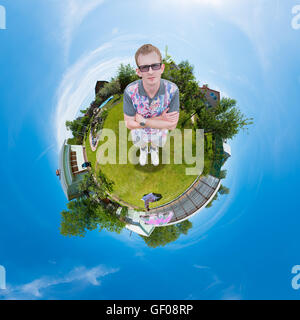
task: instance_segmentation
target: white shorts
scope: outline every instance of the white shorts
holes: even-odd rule
[[[143,129],[135,129],[131,130],[131,135],[133,143],[136,147],[143,147],[147,144],[151,142],[155,145],[159,147],[163,147],[165,145],[167,138],[168,130],[166,129],[160,129],[152,130],[152,133],[148,133]]]

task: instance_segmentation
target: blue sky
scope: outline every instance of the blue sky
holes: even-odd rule
[[[0,1],[6,12],[6,29],[0,29],[0,112],[2,144],[1,170],[2,174],[0,214],[0,264],[6,268],[6,290],[0,290],[0,299],[272,299],[299,299],[300,292],[291,287],[292,267],[300,263],[298,244],[299,207],[298,200],[299,160],[300,42],[300,29],[292,28],[293,6],[300,4],[299,0],[226,0],[177,0],[129,1],[85,0],[28,0]],[[230,194],[222,197],[209,209],[204,209],[191,219],[193,227],[189,234],[162,248],[151,249],[137,236],[126,231],[119,235],[103,231],[88,232],[85,238],[66,238],[59,234],[60,214],[67,202],[55,173],[58,163],[58,150],[67,133],[64,127],[65,120],[72,120],[93,98],[94,87],[96,80],[108,80],[115,74],[120,63],[134,63],[134,53],[143,43],[152,43],[164,51],[165,45],[176,62],[187,60],[192,64],[198,81],[220,91],[222,95],[236,99],[242,112],[255,120],[248,133],[242,132],[230,142],[233,156],[226,162],[227,176],[223,184],[230,188]]]

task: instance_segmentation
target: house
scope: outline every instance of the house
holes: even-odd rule
[[[103,89],[104,84],[109,82],[107,81],[97,81],[95,88],[95,95],[97,95],[97,94],[102,87]]]
[[[212,89],[208,88],[208,85],[202,85],[204,86],[200,87],[200,91],[205,94],[206,104],[208,109],[216,107],[217,104],[220,100],[220,92],[217,91]]]
[[[225,158],[225,159],[224,163],[231,155],[231,148],[229,144],[228,145],[227,140],[224,140],[223,143],[223,150]]]
[[[149,237],[155,228],[155,226],[144,223],[144,222],[140,217],[140,216],[145,214],[145,212],[141,211],[137,211],[133,209],[129,209],[128,212],[126,219],[126,229],[127,229],[143,236],[145,236]],[[115,214],[120,215],[121,213],[122,208],[120,206]]]
[[[59,158],[60,162],[60,168],[58,169],[61,183],[64,192],[68,200],[71,200],[78,197],[80,193],[78,189],[78,184],[82,179],[84,175],[90,170],[86,168],[82,168],[83,163],[87,162],[87,159],[85,147],[81,145],[71,145],[67,144],[65,139],[61,149]]]

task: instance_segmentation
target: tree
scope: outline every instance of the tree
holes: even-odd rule
[[[111,96],[117,94],[122,93],[119,81],[120,80],[112,78],[110,82],[109,83],[105,83],[103,87],[99,90],[97,94],[96,99],[98,99],[98,103],[101,103]]]
[[[218,191],[212,199],[206,206],[206,208],[210,208],[211,207],[213,202],[218,199],[218,194],[222,195],[227,194],[229,194],[230,190],[229,188],[221,184],[219,189],[218,190]]]
[[[121,64],[118,70],[117,78],[119,82],[120,86],[120,90],[123,94],[123,92],[127,85],[136,80],[140,78],[138,76],[136,73],[134,68],[129,64],[125,65]]]
[[[228,187],[221,185],[218,191],[218,193],[222,195],[227,194],[229,194],[230,190]]]
[[[205,207],[208,208],[212,207],[213,202],[218,199],[218,194],[217,192],[208,204],[207,203]]]
[[[105,229],[108,231],[113,232],[120,233],[125,226],[127,224],[119,218],[116,214],[111,212],[107,207],[105,208],[104,204],[102,201],[101,205],[97,206],[95,210],[95,213],[97,217],[97,223],[100,230]]]
[[[106,177],[102,172],[101,170],[98,171],[98,175],[97,177],[95,171],[92,167],[91,170],[85,174],[78,184],[78,188],[79,192],[83,195],[80,196],[85,196],[90,197],[91,193],[92,194],[94,198],[99,200],[104,199],[107,197],[107,192],[112,192],[113,188],[114,182]]]
[[[162,227],[156,227],[149,237],[140,236],[144,239],[144,240],[147,245],[154,248],[160,246],[165,246],[165,245],[174,241],[178,239],[181,234],[187,234],[189,229],[192,227],[192,223],[190,221],[186,220],[182,222],[174,225],[173,225]]]
[[[81,117],[80,117],[72,121],[66,121],[66,128],[72,132],[74,138],[76,138],[76,141],[81,143],[82,144],[84,134],[89,123],[90,122],[89,117],[85,116]]]
[[[71,138],[69,138],[68,137],[67,144],[72,145],[81,145],[82,143],[82,137],[75,137]]]
[[[102,185],[104,190],[110,193],[111,191],[112,193],[113,189],[114,182],[105,176],[103,172],[100,169],[98,172],[98,179],[100,180],[100,184]]]
[[[71,201],[67,204],[68,210],[63,210],[61,213],[62,218],[60,231],[62,235],[67,236],[79,236],[83,237],[87,230],[93,230],[97,228],[97,218],[95,214],[95,204],[92,200],[81,197],[73,201]]]
[[[221,100],[214,109],[201,108],[199,111],[196,111],[197,115],[197,128],[203,128],[205,132],[212,132],[216,135],[223,139],[230,139],[238,133],[240,129],[249,129],[246,127],[252,123],[253,118],[245,118],[245,117],[236,106],[236,102],[234,99],[226,98],[222,98]]]
[[[62,235],[67,236],[77,236],[84,237],[87,230],[91,231],[99,228],[99,232],[100,230],[105,229],[111,232],[115,232],[120,233],[125,226],[125,222],[121,221],[117,215],[109,212],[106,208],[105,204],[101,201],[96,201],[92,198],[80,197],[75,200],[69,202],[67,206],[69,210],[63,210],[61,213],[62,218],[60,231]]]
[[[163,74],[163,78],[169,80],[173,82],[178,86],[180,94],[180,106],[187,110],[190,103],[192,99],[196,97],[200,92],[198,84],[195,80],[195,76],[193,74],[193,66],[190,65],[188,61],[183,61],[177,65],[170,59],[168,60],[162,60],[165,65],[165,69]]]
[[[206,106],[206,100],[204,92],[201,91],[193,73],[194,67],[187,61],[183,61],[176,66],[174,62],[167,53],[167,46],[166,48],[166,56],[163,61],[165,64],[164,78],[173,82],[178,86],[180,94],[180,106],[185,112],[185,118],[180,121],[181,128],[184,128],[185,124],[192,116],[197,115],[196,120],[196,128],[204,129],[205,132],[211,132],[223,139],[230,139],[238,133],[240,129],[246,129],[252,122],[253,118],[246,118],[237,107],[235,100],[228,98],[222,98],[215,108],[208,109]]]
[[[221,170],[219,174],[219,179],[225,179],[227,174],[227,170]]]
[[[63,210],[61,213],[62,218],[61,225],[61,234],[68,236],[84,236],[87,230],[93,230],[97,228],[101,231],[103,229],[113,232],[120,233],[125,226],[124,219],[120,220],[119,216],[116,215],[116,211],[119,205],[111,202],[107,203],[102,200],[107,198],[107,191],[113,191],[113,182],[109,180],[100,170],[99,175],[100,183],[96,184],[94,177],[94,172],[93,169],[84,175],[82,180],[78,183],[78,188],[81,195],[76,199],[68,203],[67,206],[69,210]]]

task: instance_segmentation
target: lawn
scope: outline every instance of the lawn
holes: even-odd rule
[[[103,142],[99,142],[97,150],[94,153],[90,148],[88,136],[85,141],[88,159],[96,169],[100,168],[105,175],[115,183],[114,188],[113,195],[132,205],[142,208],[144,207],[144,203],[141,199],[143,195],[152,192],[159,193],[163,196],[160,201],[150,204],[150,208],[169,202],[185,191],[193,182],[197,177],[197,175],[186,175],[186,168],[195,167],[195,164],[186,164],[184,161],[184,155],[182,150],[182,154],[183,164],[178,164],[174,163],[174,151],[180,154],[180,148],[174,149],[174,142],[175,138],[171,137],[164,149],[169,145],[170,151],[170,164],[162,164],[162,150],[160,147],[160,164],[156,167],[148,163],[144,167],[140,166],[138,162],[139,150],[127,139],[130,134],[129,130],[123,126],[122,133],[124,138],[119,140],[119,121],[124,121],[122,95],[117,102],[115,99],[109,103],[104,107],[109,109],[109,113],[104,123],[104,128],[110,129],[114,131],[116,136],[116,164],[107,163],[103,164],[97,163],[97,158],[100,159],[108,155],[108,150],[103,152],[104,147],[111,146],[111,142],[106,137]],[[205,148],[205,173],[210,165],[212,142],[211,136],[207,136]],[[123,144],[127,144],[127,153],[128,155],[127,164],[119,164],[119,143]],[[193,155],[195,155],[196,146],[195,135],[193,130],[192,146],[193,144]],[[185,128],[191,128],[192,124],[188,121]],[[129,159],[135,159],[137,164],[130,163]],[[151,162],[150,154],[147,163]],[[182,111],[180,117],[185,116]],[[210,155],[208,159],[207,154]]]

